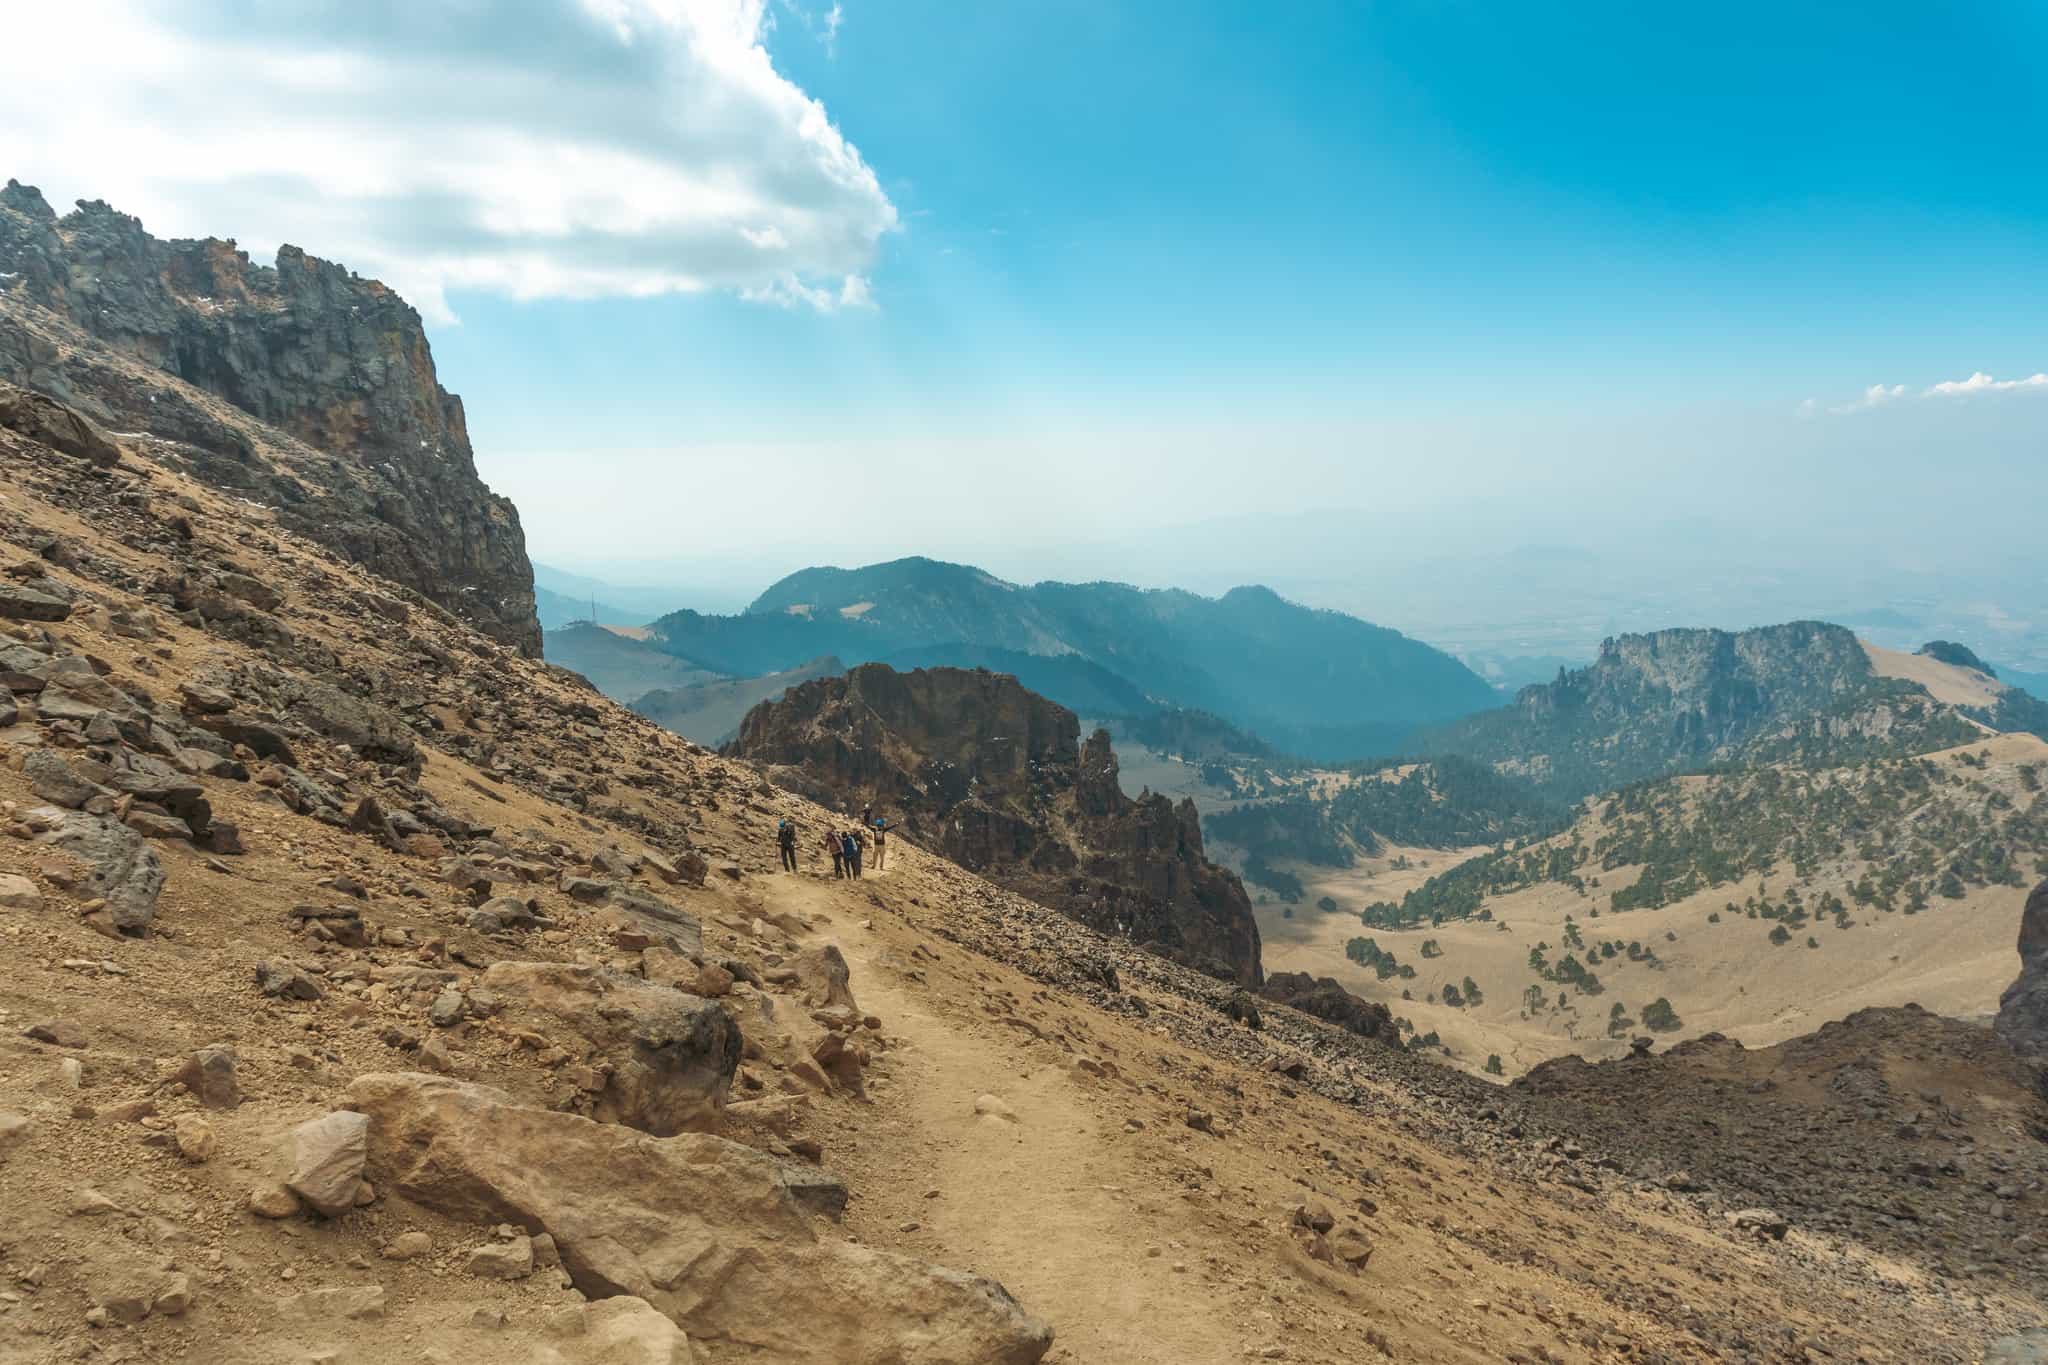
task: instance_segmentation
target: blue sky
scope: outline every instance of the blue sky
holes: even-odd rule
[[[252,0],[197,0],[132,58],[143,76],[164,50],[350,61],[332,105],[316,79],[240,98],[308,112],[289,161],[308,182],[287,196],[212,168],[269,154],[225,95],[160,95],[149,112],[190,147],[217,123],[241,139],[180,175],[174,149],[59,144],[70,128],[0,134],[11,163],[66,152],[43,176],[54,198],[101,194],[170,230],[282,237],[393,279],[426,309],[445,382],[466,397],[481,470],[520,502],[537,557],[618,576],[761,581],[800,563],[926,552],[976,559],[1012,576],[1253,577],[1300,534],[1258,528],[1336,510],[1393,548],[1482,538],[1581,542],[1667,514],[1792,528],[1818,542],[1899,531],[1962,487],[1996,488],[1990,540],[2023,531],[2020,505],[2041,492],[2048,385],[2008,387],[2048,368],[2048,181],[2041,177],[2048,11],[2039,6],[1362,3],[897,3],[885,0],[584,0],[506,8],[325,2],[286,18]]]

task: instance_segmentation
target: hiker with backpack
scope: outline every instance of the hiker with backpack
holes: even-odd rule
[[[858,880],[862,876],[861,861],[861,846],[859,840],[854,832],[847,832],[842,835],[842,850],[848,876]]]
[[[836,831],[827,830],[823,837],[824,845],[832,860],[834,879],[841,879],[847,875],[845,867],[842,838]]]
[[[785,818],[778,824],[777,837],[782,869],[793,874],[798,871],[796,850],[797,844],[797,831],[794,823]]]

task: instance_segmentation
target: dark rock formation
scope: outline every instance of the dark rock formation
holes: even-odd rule
[[[1385,1005],[1366,1001],[1346,991],[1336,980],[1327,977],[1317,978],[1307,973],[1276,972],[1267,979],[1260,993],[1265,1000],[1291,1007],[1363,1037],[1376,1039],[1394,1047],[1402,1046],[1400,1034],[1389,1009]]]
[[[55,395],[110,426],[170,441],[195,476],[276,507],[282,522],[421,594],[531,657],[541,652],[531,571],[516,510],[478,479],[459,399],[440,388],[418,313],[390,289],[287,245],[274,268],[256,265],[229,240],[156,240],[135,219],[95,200],[60,219],[36,190],[11,181],[0,193],[0,377]],[[293,440],[277,441],[184,389],[157,381],[170,376]]]
[[[2048,881],[2044,881],[2031,892],[2022,914],[2018,940],[2021,969],[2019,976],[2001,997],[1996,1023],[1997,1033],[2020,1054],[2048,1059]]]
[[[903,673],[872,663],[840,676],[803,683],[748,713],[728,753],[776,767],[777,781],[853,810],[871,805],[920,845],[1090,926],[1245,984],[1261,981],[1257,925],[1238,877],[1205,858],[1196,807],[1154,795],[1133,801],[1119,787],[1117,760],[1104,730],[1081,743],[1076,715],[1024,688],[1014,677],[979,670],[933,669]]]

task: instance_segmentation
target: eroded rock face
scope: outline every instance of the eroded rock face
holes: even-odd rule
[[[1401,1047],[1401,1035],[1386,1005],[1366,1001],[1348,992],[1332,977],[1317,978],[1307,973],[1276,972],[1268,978],[1261,992],[1264,999],[1288,1006],[1336,1025],[1362,1037],[1375,1038],[1392,1046]]]
[[[905,673],[871,663],[842,676],[807,682],[749,712],[727,753],[777,767],[778,782],[843,806],[873,805],[916,843],[1096,929],[1251,986],[1262,980],[1257,924],[1239,878],[1206,859],[1196,807],[1155,795],[1135,801],[1122,793],[1110,737],[1101,730],[1081,744],[1076,716],[1003,674],[938,667]]]
[[[541,962],[505,962],[490,966],[481,985],[504,1003],[509,1018],[561,1044],[579,1042],[593,1067],[589,1094],[592,1117],[664,1136],[706,1125],[724,1102],[742,1054],[741,1028],[715,1002],[620,972],[585,965]]]
[[[595,1300],[627,1295],[647,1301],[720,1358],[774,1360],[795,1365],[1032,1365],[1051,1347],[1052,1329],[1028,1316],[996,1282],[847,1243],[820,1241],[779,1163],[754,1149],[700,1133],[660,1138],[562,1113],[522,1107],[498,1090],[415,1073],[358,1076],[348,1092],[348,1104],[369,1118],[369,1179],[427,1207],[479,1223],[505,1222],[552,1237],[576,1288]]]
[[[10,182],[0,193],[0,274],[14,281],[0,290],[0,377],[55,395],[121,431],[143,431],[188,445],[196,476],[276,506],[282,522],[417,592],[533,658],[541,652],[531,573],[517,511],[477,477],[460,399],[441,389],[418,313],[389,288],[285,245],[274,267],[257,266],[228,240],[155,240],[138,220],[93,200],[59,219],[37,190]],[[137,383],[121,366],[105,363],[105,349],[156,368],[329,456],[275,469],[259,456],[249,433],[176,391]],[[119,457],[105,439],[67,430],[58,434],[96,461]],[[74,352],[53,344],[51,328],[86,344]]]
[[[2022,971],[2012,985],[2002,994],[1995,1026],[1998,1034],[2020,1054],[2048,1060],[2048,881],[2043,882],[2029,895],[2022,914],[2018,943]]]

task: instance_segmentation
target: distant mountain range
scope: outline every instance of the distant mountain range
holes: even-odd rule
[[[653,621],[648,643],[707,670],[734,676],[774,674],[829,654],[850,666],[878,660],[896,667],[983,666],[1017,674],[1031,688],[1075,710],[1099,716],[1178,707],[1205,710],[1289,752],[1335,761],[1393,752],[1419,729],[1456,720],[1497,702],[1497,692],[1458,660],[1417,640],[1338,612],[1306,608],[1259,587],[1239,587],[1216,599],[1178,590],[1146,590],[1114,583],[1016,585],[970,567],[914,557],[859,569],[815,568],[794,573],[765,591],[743,614],[723,616],[681,610]]]

